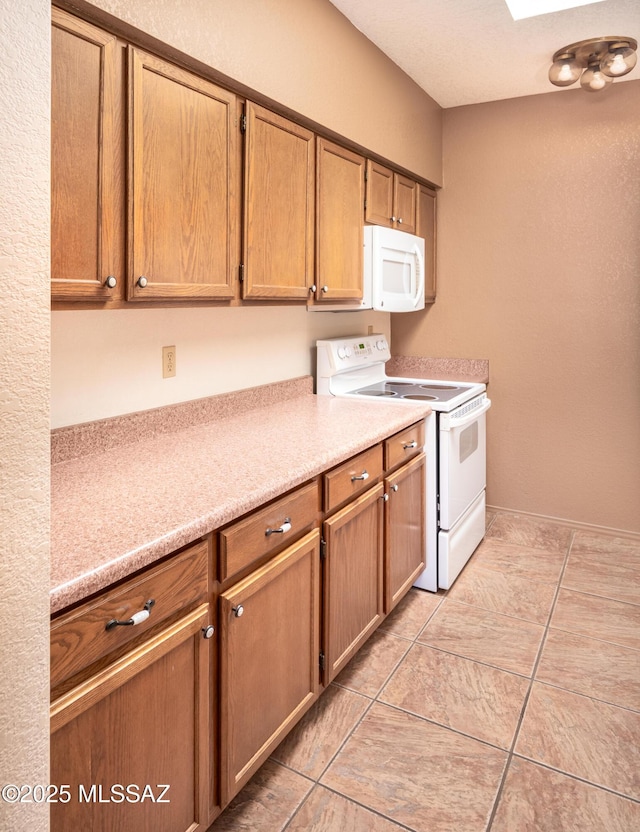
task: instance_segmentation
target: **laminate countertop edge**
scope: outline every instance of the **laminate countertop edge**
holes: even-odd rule
[[[307,391],[295,396],[228,413],[214,420],[155,435],[149,438],[52,464],[51,527],[52,536],[50,608],[52,614],[74,605],[316,476],[428,415],[430,409],[426,404],[406,403],[400,408],[384,402],[317,396]]]

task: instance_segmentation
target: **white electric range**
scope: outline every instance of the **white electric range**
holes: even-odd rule
[[[383,334],[329,339],[317,341],[316,394],[346,397],[366,397],[386,405],[400,406],[407,402],[423,401],[431,406],[433,412],[425,419],[426,489],[426,568],[414,583],[418,587],[432,591],[449,588],[484,537],[485,529],[486,453],[486,413],[491,405],[482,383],[391,377],[386,375],[385,364],[391,356],[387,339]]]

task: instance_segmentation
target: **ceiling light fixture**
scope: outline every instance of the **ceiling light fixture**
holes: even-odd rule
[[[593,93],[610,86],[614,79],[627,74],[635,67],[637,60],[637,41],[632,38],[609,36],[580,41],[562,48],[553,55],[553,62],[549,70],[549,79],[552,84],[563,87],[571,85],[579,79],[582,88]]]

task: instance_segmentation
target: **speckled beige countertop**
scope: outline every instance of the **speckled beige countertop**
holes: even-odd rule
[[[304,378],[298,386],[282,385],[284,400],[278,398],[278,384],[259,389],[253,398],[245,391],[205,400],[211,420],[169,429],[153,430],[150,437],[134,442],[124,435],[117,444],[113,437],[129,425],[144,423],[144,413],[106,421],[111,440],[104,442],[104,423],[77,427],[93,438],[85,446],[84,455],[73,456],[68,447],[52,466],[52,497],[51,610],[52,614],[83,599],[313,477],[429,414],[431,408],[419,403],[390,408],[386,403],[316,396],[311,393],[311,380]],[[73,437],[73,429],[61,429],[52,439],[54,448]],[[149,411],[148,422],[160,426],[166,409]]]
[[[392,356],[385,366],[385,371],[388,376],[409,377],[437,380],[473,381],[489,384],[489,359],[465,359],[407,356]]]

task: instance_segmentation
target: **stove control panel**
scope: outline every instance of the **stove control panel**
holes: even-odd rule
[[[322,340],[316,341],[317,351],[317,368],[319,377],[327,377],[375,363],[385,363],[390,357],[390,350],[386,336],[382,334],[365,335]]]

